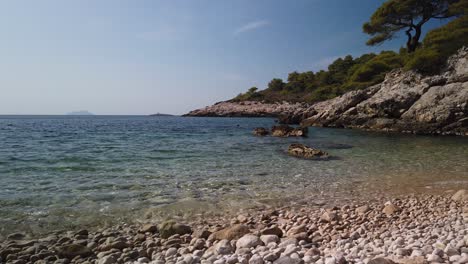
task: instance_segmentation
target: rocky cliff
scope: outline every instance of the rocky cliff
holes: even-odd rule
[[[365,129],[427,134],[448,134],[468,136],[468,48],[463,48],[455,55],[450,58],[446,70],[439,75],[431,76],[423,76],[417,73],[409,71],[397,70],[390,72],[382,83],[362,90],[352,91],[338,97],[312,105],[283,103],[273,104],[265,104],[257,102],[225,102],[190,112],[189,116],[266,116],[275,117],[282,116],[283,121],[290,123],[301,122],[301,126],[315,126]]]
[[[350,92],[333,99],[315,104],[303,112],[304,118],[301,125],[308,126],[342,127],[430,134],[447,134],[468,135],[468,49],[461,49],[455,56],[450,58],[446,71],[440,75],[425,77],[413,72],[407,72],[400,70],[393,71],[387,75],[383,83],[363,90]]]

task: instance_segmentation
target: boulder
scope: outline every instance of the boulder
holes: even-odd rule
[[[189,226],[177,223],[173,221],[168,221],[161,223],[158,228],[161,238],[168,238],[176,234],[181,235],[187,234],[191,234],[192,232],[191,228]]]
[[[261,235],[260,238],[262,242],[266,245],[268,245],[268,244],[273,242],[277,243],[281,240],[280,239],[277,235]]]
[[[330,156],[326,152],[306,146],[302,144],[291,144],[288,149],[288,154],[295,157],[303,158],[307,159],[322,158],[327,158]]]
[[[275,235],[281,238],[283,236],[283,232],[280,228],[276,226],[271,226],[273,227],[269,227],[262,230],[261,233],[263,235]]]
[[[153,224],[144,224],[138,231],[141,233],[147,233],[145,232],[154,233],[158,231],[158,230],[157,226]]]
[[[214,248],[217,254],[222,255],[232,254],[234,250],[229,240],[224,239],[220,241],[214,246]]]
[[[210,235],[209,240],[224,240],[222,239],[231,240],[238,239],[242,237],[244,235],[249,233],[250,231],[248,227],[244,225],[236,225],[217,231]]]
[[[263,243],[258,236],[256,236],[251,234],[247,234],[237,240],[236,244],[236,248],[238,249],[243,248],[253,248],[259,245],[263,245]]]

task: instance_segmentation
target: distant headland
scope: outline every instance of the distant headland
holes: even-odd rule
[[[84,116],[87,116],[94,115],[94,114],[86,110],[82,110],[80,111],[75,111],[67,113],[66,115]]]
[[[156,117],[159,116],[167,116],[168,117],[173,116],[175,115],[160,113],[157,113],[153,114],[148,115],[150,116]]]

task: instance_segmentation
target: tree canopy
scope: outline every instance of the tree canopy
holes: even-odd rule
[[[416,71],[422,74],[435,74],[444,69],[448,58],[463,46],[468,47],[468,0],[451,1],[407,0],[387,0],[374,14],[369,22],[365,25],[373,37],[369,40],[370,44],[376,44],[380,41],[392,38],[398,31],[406,28],[410,34],[417,29],[411,28],[413,23],[423,25],[427,19],[457,16],[446,24],[427,33],[421,43],[412,36],[410,40],[417,44],[418,49],[411,51],[408,47],[400,49],[399,53],[394,51],[383,51],[378,54],[372,53],[365,54],[354,58],[350,55],[337,59],[328,66],[327,70],[299,72],[295,71],[289,74],[286,81],[278,78],[272,79],[269,83],[267,89],[258,90],[255,86],[232,100],[241,101],[249,100],[271,102],[287,101],[294,102],[304,102],[313,103],[335,97],[351,90],[363,89],[383,81],[387,73],[398,68],[403,68]],[[402,25],[406,22],[409,26]],[[390,23],[402,23],[397,25]]]
[[[406,47],[409,53],[414,52],[418,46],[422,33],[422,28],[425,23],[432,19],[446,19],[460,14],[460,9],[450,7],[453,5],[459,5],[464,1],[466,6],[466,0],[388,0],[377,9],[371,17],[369,22],[366,22],[363,26],[364,32],[372,36],[367,42],[368,45],[375,45],[394,38],[395,34],[403,30],[407,37]]]

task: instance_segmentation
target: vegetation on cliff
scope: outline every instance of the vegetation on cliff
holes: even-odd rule
[[[383,51],[378,54],[370,53],[354,58],[350,55],[338,59],[329,65],[327,70],[290,73],[286,81],[278,78],[272,79],[265,90],[260,90],[256,87],[252,87],[245,93],[239,95],[231,101],[258,101],[273,102],[284,101],[313,103],[333,98],[352,90],[358,90],[382,82],[386,74],[394,69],[403,67],[408,70],[414,70],[423,74],[435,74],[444,68],[448,57],[464,46],[468,45],[468,19],[466,15],[468,8],[468,1],[464,0],[387,0],[372,16],[370,21],[364,24],[363,31],[371,35],[367,44],[374,45],[394,37],[397,32],[404,31],[408,38],[405,47],[400,49],[399,53],[392,51]],[[424,24],[431,19],[450,19],[449,22],[443,26],[428,32],[421,43],[419,42]]]

